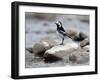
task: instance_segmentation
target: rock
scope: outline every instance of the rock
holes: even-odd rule
[[[73,61],[71,62],[74,63],[76,62],[78,57],[75,55],[73,54],[69,56],[69,61]]]
[[[88,49],[81,49],[83,50],[79,49],[81,50],[76,51],[69,55],[69,61],[73,63],[72,64],[74,63],[79,64],[88,64],[89,62],[89,53],[86,51],[84,51]]]
[[[70,37],[72,38],[77,35],[77,31],[73,28],[69,28],[71,29],[67,29],[66,34]]]
[[[82,48],[83,49],[87,52],[91,51],[90,50],[90,46],[88,45]]]
[[[52,55],[51,55],[47,53],[44,53],[47,55],[44,55],[44,60],[46,63],[50,63],[62,60],[62,58]]]
[[[73,50],[78,48],[78,45],[75,43],[67,43],[69,44],[55,46],[48,50],[47,49],[43,56],[45,60],[45,61],[52,62],[60,60],[64,58],[64,56],[65,56],[71,52]]]
[[[44,38],[39,41],[41,42],[36,43],[33,47],[33,52],[38,55],[43,56],[44,52],[54,46],[58,44],[51,38],[47,37]]]
[[[73,36],[72,40],[78,42],[80,42],[87,38],[87,35],[82,32],[78,32],[80,33],[78,34],[74,36]]]
[[[49,36],[48,36],[43,38],[39,41],[42,42],[47,42],[50,46],[51,47],[58,45],[58,43],[54,40],[55,39]]]
[[[81,32],[79,34],[80,39],[84,39],[88,37],[87,36],[85,33]]]
[[[80,41],[80,46],[83,47],[84,47],[90,44],[89,41],[89,39],[87,39],[83,40],[81,43]]]
[[[40,55],[40,56],[44,54],[44,53],[47,49],[51,48],[49,44],[46,42],[40,42],[36,43],[33,47],[33,52],[38,55]]]

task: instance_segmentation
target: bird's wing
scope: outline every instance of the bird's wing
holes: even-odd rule
[[[65,32],[65,30],[62,26],[60,29],[61,30],[64,32]]]
[[[58,32],[62,33],[65,37],[66,36],[66,32],[61,30]]]
[[[68,37],[72,39],[67,33],[68,32],[66,32],[62,30],[58,30],[59,33],[63,34],[63,35]]]
[[[68,36],[71,40],[72,39],[67,33],[62,26],[61,28],[59,28],[58,32],[62,33],[64,36]]]

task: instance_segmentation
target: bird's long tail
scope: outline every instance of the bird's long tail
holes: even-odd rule
[[[72,37],[68,35],[67,31],[65,36],[70,37],[68,38],[72,39]]]

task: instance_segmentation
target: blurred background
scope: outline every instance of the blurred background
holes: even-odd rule
[[[79,32],[83,32],[89,36],[89,15],[82,15],[66,14],[62,14],[46,13],[39,13],[29,12],[25,12],[25,27],[26,43],[26,48],[29,48],[34,47],[32,46],[42,38],[49,36],[54,38],[55,40],[58,39],[59,39],[59,42],[61,42],[61,38],[58,38],[60,37],[56,34],[56,30],[57,28],[55,22],[57,21],[61,21],[63,26],[66,31],[71,28],[72,29],[73,29]],[[66,40],[65,38],[65,41],[70,42],[70,40]]]

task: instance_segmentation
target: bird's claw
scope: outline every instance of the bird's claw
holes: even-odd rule
[[[64,43],[60,43],[60,45],[64,45]]]

